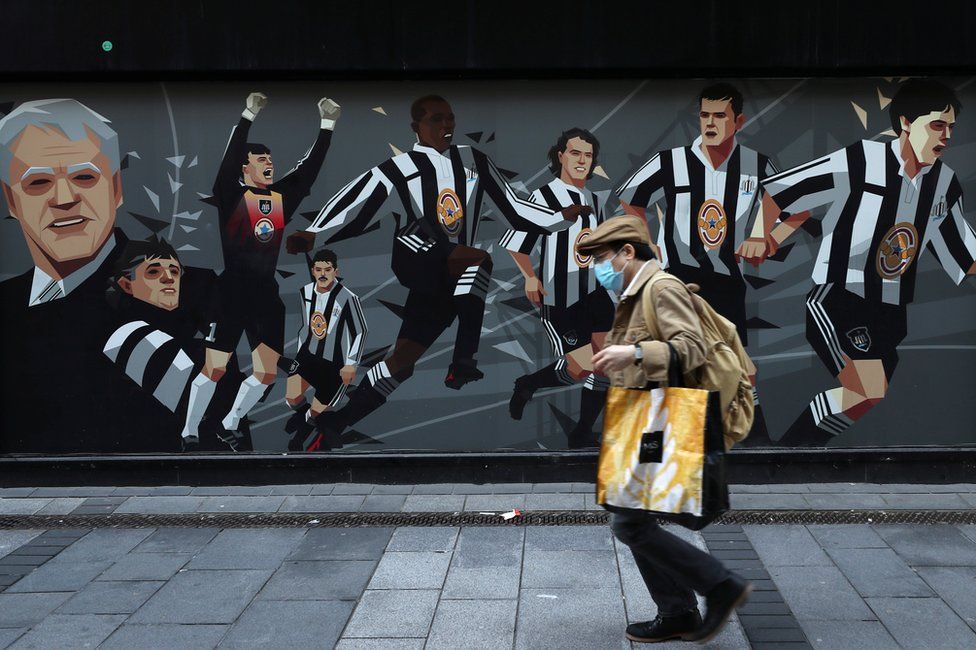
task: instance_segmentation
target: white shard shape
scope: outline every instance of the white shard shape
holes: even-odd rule
[[[198,163],[198,157],[194,156],[191,161],[187,166],[187,168],[191,168],[196,166]]]
[[[486,297],[485,302],[487,304],[493,304],[496,298],[496,294],[491,294]]]
[[[493,252],[493,244],[490,244],[487,249],[486,251],[489,255],[490,254]]]
[[[883,95],[880,88],[876,88],[877,93],[880,107],[883,110],[887,108],[891,101],[891,99]]]
[[[854,110],[864,129],[867,129],[867,111],[859,106],[859,105],[852,101],[851,103]]]
[[[202,199],[206,199],[211,197],[212,195],[200,192],[197,192],[198,197]]]
[[[174,194],[181,188],[183,184],[174,180],[171,175],[167,174],[172,194]]]
[[[174,165],[174,166],[178,168],[182,167],[183,163],[185,159],[185,155],[178,155],[176,156],[168,157],[165,159]]]
[[[403,152],[394,145],[392,143],[388,143],[394,155],[401,155]]]
[[[371,110],[380,114],[386,116],[387,114],[383,107],[381,106],[376,106],[378,107],[373,107]]]
[[[176,250],[183,251],[196,251],[200,250],[199,248],[188,244],[181,246]]]
[[[528,363],[532,364],[533,362],[521,344],[515,340],[514,340],[494,345],[493,347],[498,350]]]
[[[195,227],[181,224],[181,228],[187,233],[193,232],[197,228]]]
[[[127,155],[134,158],[138,159],[142,159],[138,152],[134,151],[130,151],[125,154]]]
[[[149,188],[144,186],[144,189],[149,197],[155,208],[158,213],[159,210],[159,195],[150,190]]]
[[[593,169],[593,174],[609,180],[610,178],[606,172],[600,164]]]
[[[187,211],[183,211],[176,214],[174,218],[178,219],[193,220],[197,220],[202,213],[202,211],[198,211],[191,213]]]
[[[527,187],[523,181],[518,180],[518,181],[511,182],[511,186],[519,193],[528,194],[529,192]]]
[[[499,285],[504,291],[509,291],[515,287],[515,284],[502,280],[496,278],[492,278],[492,281]]]

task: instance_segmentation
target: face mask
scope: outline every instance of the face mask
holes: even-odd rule
[[[594,269],[595,276],[598,282],[606,289],[619,294],[623,288],[623,270],[619,271],[614,270],[612,264],[612,260],[622,251],[618,251],[614,256],[595,264]]]

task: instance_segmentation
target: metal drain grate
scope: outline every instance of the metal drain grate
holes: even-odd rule
[[[197,527],[243,528],[264,527],[386,527],[409,526],[421,527],[442,526],[538,526],[607,525],[610,515],[602,511],[533,511],[507,521],[498,516],[464,512],[450,513],[289,513],[147,514],[67,515],[12,515],[0,516],[0,529]],[[948,524],[976,524],[976,510],[947,511],[788,511],[743,510],[726,513],[715,524],[735,525],[818,524],[908,524],[925,525]]]

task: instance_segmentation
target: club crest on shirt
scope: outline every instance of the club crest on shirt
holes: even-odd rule
[[[912,223],[902,222],[891,227],[880,242],[877,253],[876,264],[877,271],[882,278],[892,280],[906,272],[916,258],[918,249],[918,232]]]
[[[275,231],[275,225],[269,218],[262,218],[255,223],[253,231],[256,239],[264,244],[269,241],[274,237]]]
[[[460,231],[463,224],[463,210],[460,199],[453,189],[446,188],[440,191],[437,200],[437,217],[439,222],[446,233],[450,236],[456,236]]]
[[[741,185],[741,193],[744,195],[751,195],[755,191],[757,184],[756,179],[749,177],[744,179]]]
[[[313,335],[320,340],[326,336],[328,329],[328,324],[324,315],[320,311],[316,311],[311,315],[310,322],[310,328]]]
[[[263,215],[269,215],[273,208],[271,199],[260,199],[258,204],[259,210]]]
[[[591,236],[592,232],[590,228],[583,228],[574,241],[573,250],[574,260],[578,267],[583,268],[589,267],[592,259],[592,255],[586,255],[580,254],[577,250],[577,248],[582,241]]]
[[[575,330],[570,330],[563,335],[564,339],[569,346],[576,346],[579,340],[579,336]]]
[[[728,230],[728,223],[724,209],[721,203],[714,199],[708,199],[702,205],[699,211],[697,223],[699,237],[707,249],[718,249],[725,240]]]
[[[854,348],[862,352],[868,352],[872,343],[868,328],[861,326],[862,327],[857,327],[847,332],[847,335]]]
[[[948,213],[946,201],[944,196],[942,196],[939,201],[934,204],[931,211],[930,216],[936,219],[940,219],[946,217]]]

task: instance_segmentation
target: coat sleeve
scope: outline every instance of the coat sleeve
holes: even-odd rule
[[[641,342],[643,358],[642,366],[648,381],[658,382],[667,380],[670,360],[669,342],[675,350],[682,367],[682,373],[688,373],[696,369],[705,362],[706,348],[699,317],[694,307],[691,295],[687,289],[677,281],[666,280],[649,286],[642,297],[645,300],[650,299],[660,339]]]

